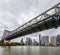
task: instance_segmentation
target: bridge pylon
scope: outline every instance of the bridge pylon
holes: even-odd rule
[[[2,40],[6,46],[7,43],[7,45],[10,44],[10,40],[3,39],[9,35],[10,31],[6,30],[5,29],[2,37]]]

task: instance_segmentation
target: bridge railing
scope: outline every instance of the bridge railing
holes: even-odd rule
[[[50,16],[54,14],[60,14],[60,3],[57,4],[51,8],[41,14],[39,14],[39,15],[35,17],[31,20],[19,27],[11,32],[9,35],[11,35],[19,31],[21,31],[25,28],[33,24],[38,22],[39,21],[43,20],[45,18]]]

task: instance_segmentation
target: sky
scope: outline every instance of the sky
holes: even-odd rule
[[[60,2],[59,0],[44,0],[46,1],[42,0],[0,0],[0,40],[2,37],[3,33],[5,29],[11,31],[17,28],[22,25],[28,21],[32,19],[38,15],[45,11],[54,5]],[[28,35],[18,38],[11,40],[12,41],[18,41],[19,42],[21,38],[26,39],[27,37],[31,37],[33,39],[37,39],[38,41],[38,35],[41,34],[42,36],[47,35],[51,35],[52,36],[53,35],[54,36],[58,34],[60,34],[60,28],[59,27],[56,29],[52,28],[54,29],[52,29],[40,32],[34,34]]]

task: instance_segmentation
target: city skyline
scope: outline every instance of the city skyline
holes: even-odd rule
[[[23,37],[19,43],[26,46],[56,46],[60,45],[60,35],[54,36],[41,36],[39,33],[38,39],[40,40],[36,41],[36,39],[26,38],[25,42],[24,40]]]

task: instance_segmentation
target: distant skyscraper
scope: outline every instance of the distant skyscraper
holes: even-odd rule
[[[54,35],[53,40],[53,46],[54,46],[58,45],[56,43],[56,37]]]
[[[32,39],[30,37],[30,45],[32,45]]]
[[[49,45],[52,46],[53,44],[53,36],[49,36]]]
[[[23,37],[20,42],[22,43],[23,41]]]
[[[57,45],[59,45],[60,43],[60,35],[57,35]]]
[[[39,33],[39,45],[41,45],[41,35]]]
[[[26,45],[28,45],[28,38],[26,38]]]
[[[23,39],[23,37],[20,42],[21,46],[22,45],[24,44]]]
[[[42,36],[41,39],[41,45],[44,46],[45,46],[45,42],[46,40],[45,36]]]
[[[32,45],[32,39],[30,38],[26,38],[26,44],[28,45]]]
[[[50,38],[49,36],[49,41],[50,39],[49,43],[50,45],[55,46],[56,46],[56,37],[55,36],[51,36]]]
[[[49,44],[49,36],[45,36],[46,39],[45,44],[47,47]]]

